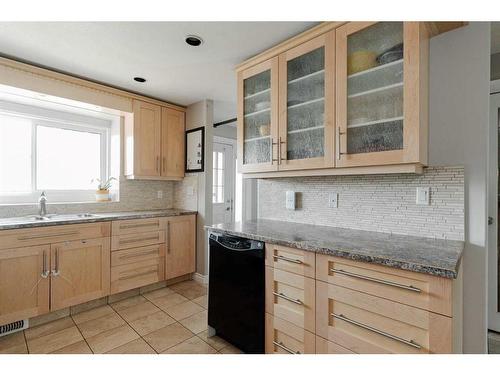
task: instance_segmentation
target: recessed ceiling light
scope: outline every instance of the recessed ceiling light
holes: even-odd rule
[[[137,82],[143,83],[146,82],[146,79],[141,77],[134,77],[133,79]]]
[[[186,43],[191,46],[200,46],[203,42],[202,38],[198,37],[200,36],[192,35],[187,35],[185,41]]]

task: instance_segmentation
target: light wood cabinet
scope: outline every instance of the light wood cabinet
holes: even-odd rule
[[[333,167],[334,98],[335,31],[331,31],[302,44],[279,55],[279,107],[278,170],[325,168]]]
[[[386,173],[420,173],[427,163],[428,131],[428,88],[429,38],[433,33],[431,24],[423,22],[349,22],[324,25],[304,33],[242,64],[237,68],[238,80],[238,148],[241,172],[247,177],[288,177],[293,176]]]
[[[196,266],[196,215],[182,215],[180,216],[168,218],[167,222],[166,239],[166,279],[172,279],[177,277],[195,272]]]
[[[0,325],[46,313],[49,311],[49,288],[50,246],[46,245],[25,247],[0,250]]]
[[[185,113],[171,109],[162,107],[161,126],[161,177],[168,177],[183,178],[185,169]]]
[[[350,167],[393,164],[415,163],[423,165],[427,165],[428,103],[428,64],[429,34],[425,24],[421,22],[351,22],[336,29],[336,118],[338,148],[336,158],[336,167]]]
[[[184,178],[185,142],[184,136],[185,124],[185,116],[184,112],[137,100],[134,100],[133,108],[134,112],[132,118],[126,118],[124,129],[125,176],[130,179],[176,180]]]
[[[110,245],[109,238],[96,239],[72,241],[51,245],[51,309],[55,310],[74,305],[105,296],[109,294],[110,282]]]
[[[315,335],[282,319],[266,314],[266,321],[265,350],[266,354],[315,354]]]

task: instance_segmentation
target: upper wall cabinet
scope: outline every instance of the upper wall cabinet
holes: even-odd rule
[[[134,110],[133,117],[126,119],[125,124],[124,144],[125,154],[125,176],[130,179],[153,179],[157,180],[180,179],[184,177],[185,144],[184,135],[185,131],[185,116],[184,112],[141,101],[135,100],[133,106]]]
[[[239,73],[238,78],[238,157],[239,169],[244,172],[278,171],[278,57],[271,59]]]
[[[334,94],[333,79],[335,50],[334,49],[334,32],[329,32],[283,53],[279,57],[279,162],[279,170],[333,167],[333,130]]]
[[[420,172],[427,163],[428,125],[428,56],[430,29],[428,24],[421,22],[350,22],[341,24],[323,24],[259,55],[238,68],[238,146],[240,170],[251,177],[310,175]]]
[[[424,166],[427,162],[427,85],[428,45],[425,24],[416,22],[352,22],[340,27],[336,31],[336,98],[337,106],[336,118],[337,132],[336,167],[365,166],[407,163],[418,163]]]

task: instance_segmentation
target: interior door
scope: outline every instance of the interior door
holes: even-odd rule
[[[213,187],[212,192],[213,214],[213,223],[229,223],[234,221],[234,199],[235,163],[232,144],[214,142],[213,149]]]
[[[138,101],[134,101],[134,135],[135,159],[134,174],[140,176],[160,176],[160,147],[161,125],[161,107],[149,103]]]
[[[413,133],[418,127],[419,120],[418,85],[414,88],[414,77],[418,78],[419,55],[414,52],[418,50],[419,24],[399,22],[352,22],[337,28],[336,33],[336,117],[337,121],[336,136],[336,166],[345,167],[369,165],[394,164],[419,160],[405,160],[405,152],[413,155],[414,151],[409,149],[415,146],[418,150],[418,135]]]
[[[165,177],[178,178],[184,177],[185,167],[185,114],[182,112],[168,108],[162,107],[161,124],[161,153],[162,157],[161,164],[161,176]]]
[[[252,172],[274,171],[278,170],[278,56],[238,73],[238,87],[237,91],[238,103],[238,170],[245,173]]]
[[[0,325],[27,318],[43,314],[49,312],[49,282],[50,252],[50,245],[0,250]]]
[[[332,31],[311,40],[283,53],[279,57],[279,151],[280,155],[279,170],[322,168],[333,167],[333,134],[334,90],[335,32]]]
[[[489,169],[488,198],[488,214],[489,218],[488,235],[488,319],[488,328],[495,331],[500,332],[500,260],[498,242],[499,221],[498,214],[498,190],[499,166],[498,161],[499,153],[498,146],[498,141],[500,122],[500,93],[490,95],[490,123],[489,146],[489,159],[488,157]]]
[[[167,280],[195,272],[196,266],[196,215],[184,215],[181,216],[169,218],[167,222],[167,244],[166,267],[166,278]]]
[[[110,238],[95,239],[72,241],[51,245],[51,311],[82,303],[108,295],[110,288]]]

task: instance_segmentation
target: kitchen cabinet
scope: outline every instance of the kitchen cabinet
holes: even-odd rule
[[[167,280],[195,272],[196,266],[196,215],[184,215],[180,216],[167,218],[166,242],[166,278]]]
[[[185,116],[184,112],[162,107],[161,126],[161,177],[168,177],[183,178],[185,169]]]
[[[368,263],[266,243],[266,353],[336,353],[340,354],[357,353],[455,353],[461,351],[461,316],[460,281]]]
[[[278,171],[278,56],[246,70],[238,73],[238,149],[238,159],[239,169],[243,172]]]
[[[276,177],[384,173],[420,173],[427,163],[428,131],[428,89],[429,39],[433,32],[432,24],[423,22],[350,22],[320,25],[249,60],[238,67],[238,149],[239,169],[247,177]]]
[[[175,180],[184,178],[185,142],[184,136],[185,124],[185,116],[184,112],[137,100],[134,100],[133,111],[133,116],[126,119],[124,127],[125,173],[126,178],[131,179]]]
[[[110,243],[109,238],[100,238],[87,240],[71,241],[51,245],[51,309],[55,310],[74,305],[105,296],[109,294],[110,282]]]
[[[50,256],[50,246],[46,245],[34,246],[0,250],[0,325],[46,313],[49,311],[49,278]]]
[[[334,97],[334,90],[335,32],[331,31],[302,44],[279,55],[279,113],[278,170],[321,168],[333,167]]]
[[[336,29],[336,108],[337,144],[336,167],[347,167],[409,163],[427,165],[428,100],[428,44],[429,36],[425,24],[420,22],[351,22]]]

